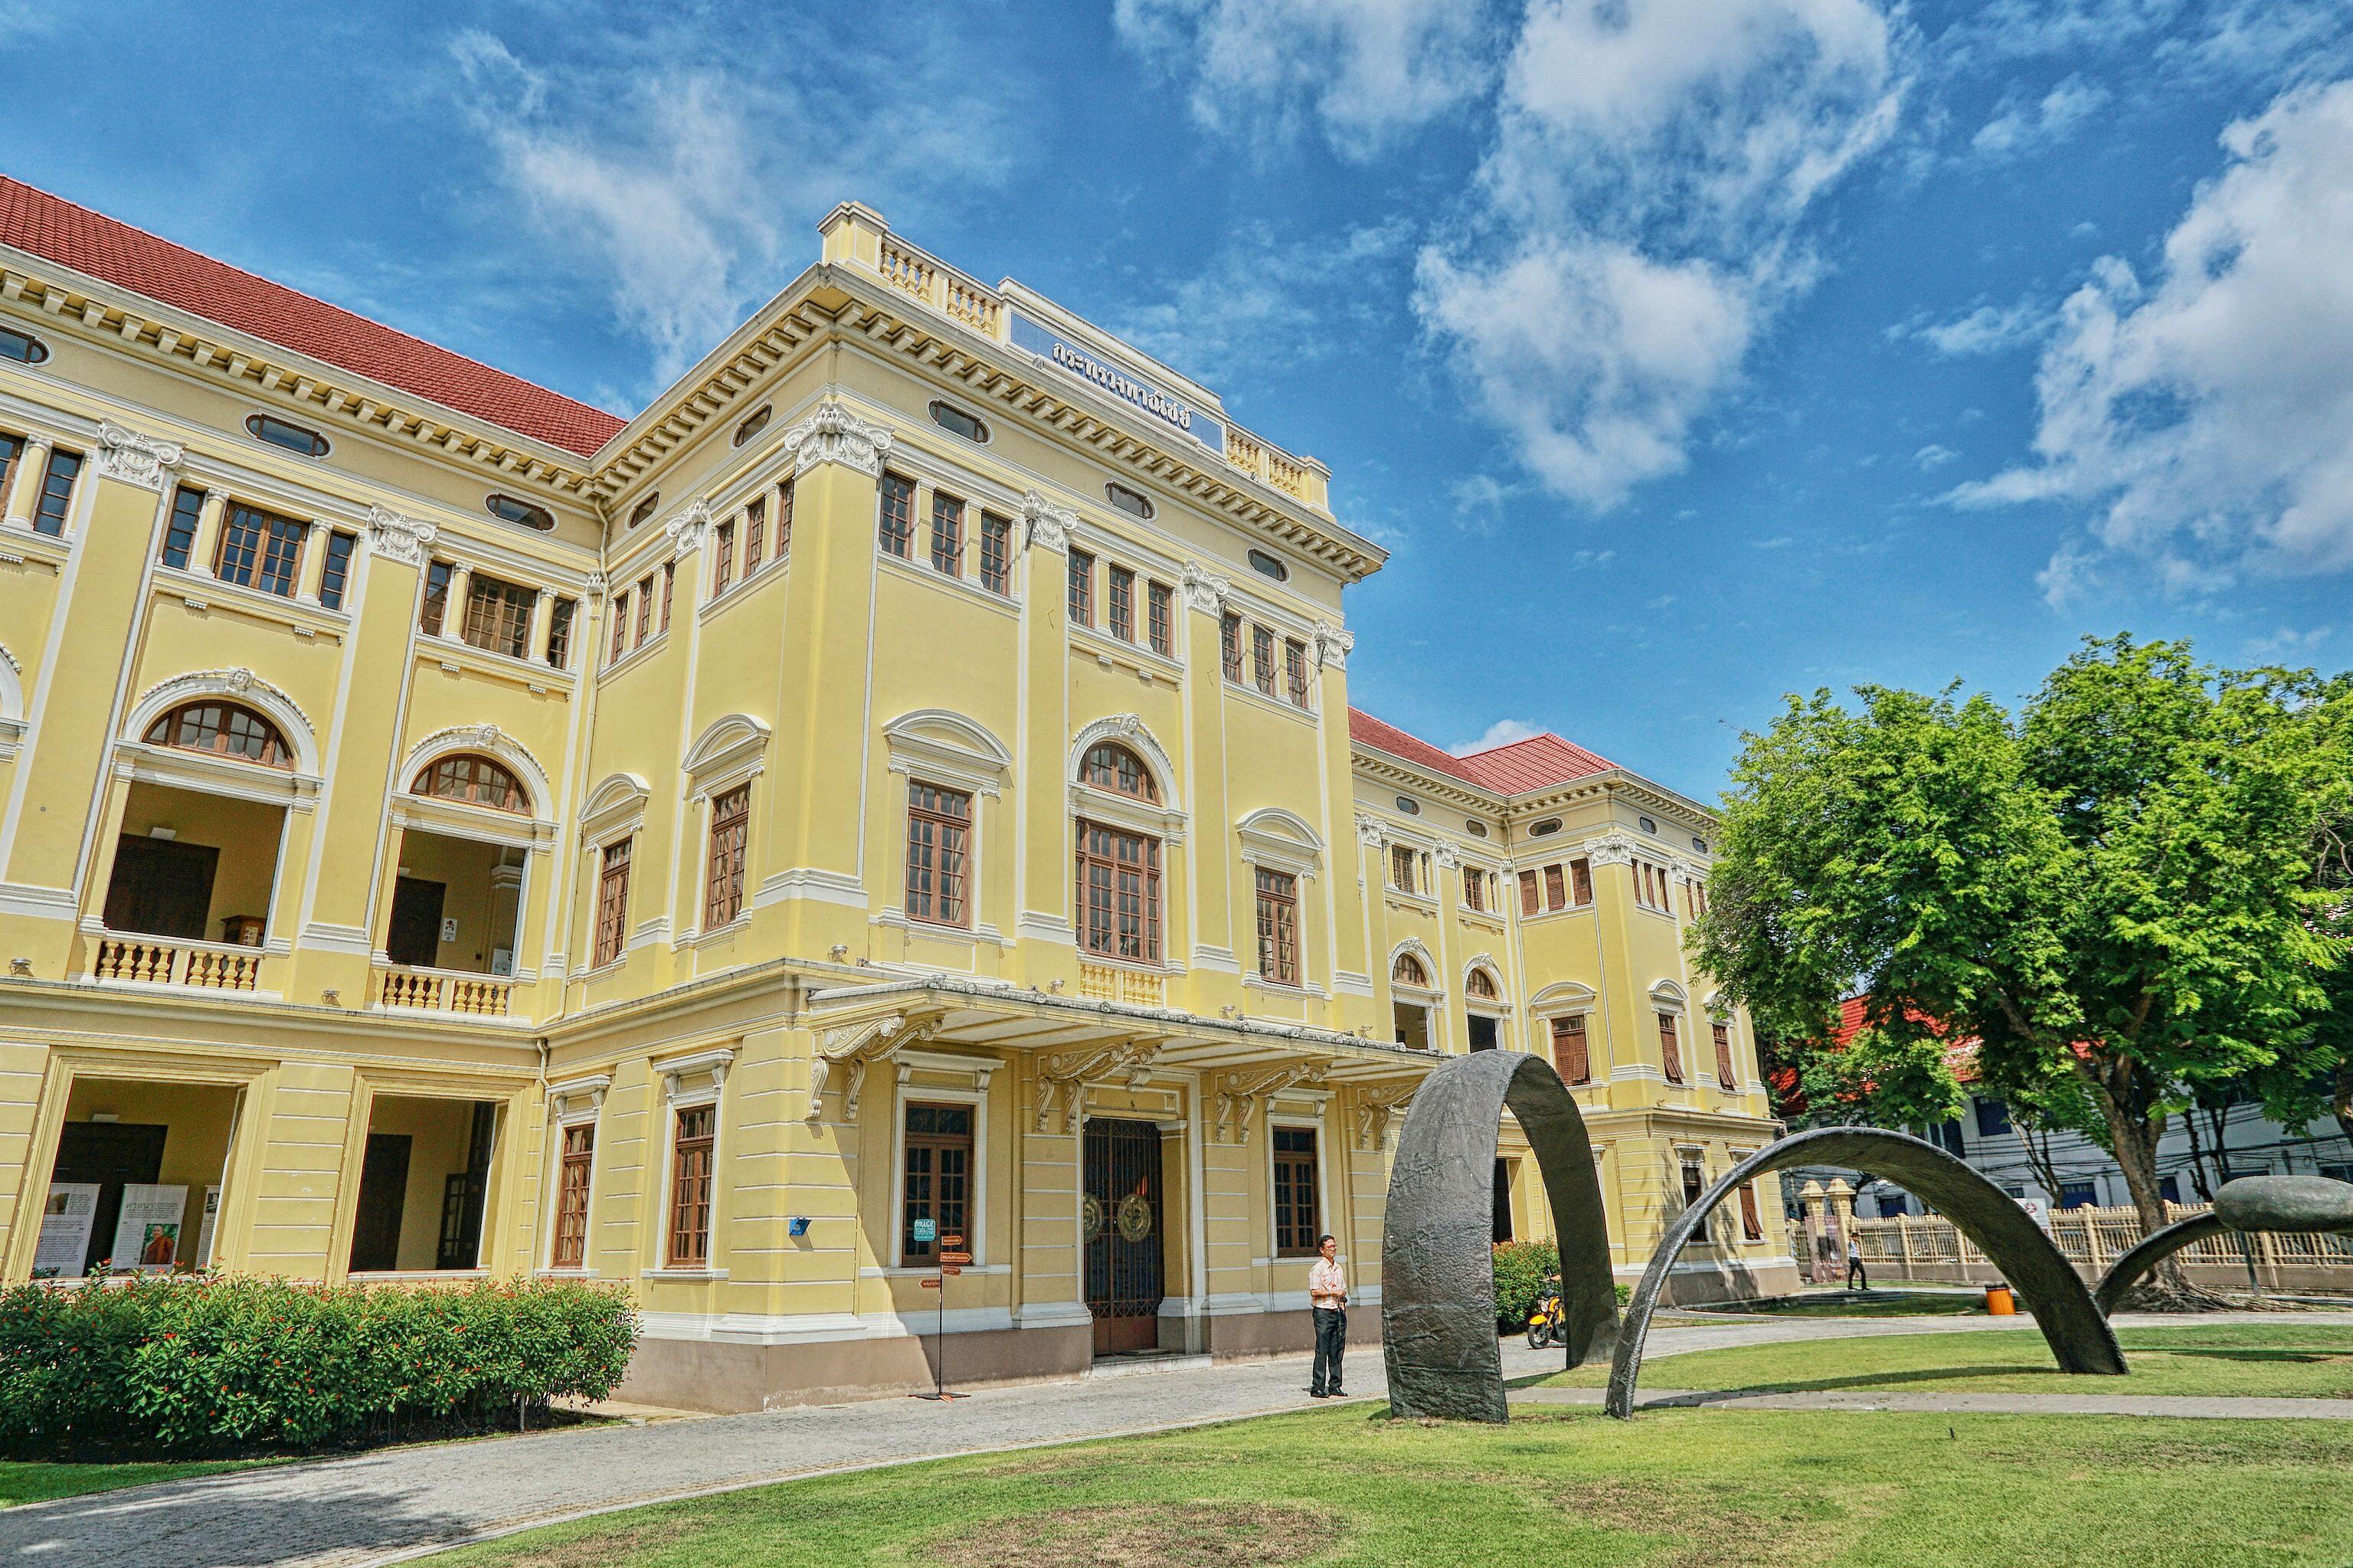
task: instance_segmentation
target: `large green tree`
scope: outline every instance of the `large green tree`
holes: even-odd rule
[[[1770,1032],[1820,1042],[1841,996],[1866,994],[1872,1057],[1925,1070],[1931,1039],[1975,1037],[1978,1083],[2057,1125],[2081,1125],[2114,1152],[2145,1225],[2164,1223],[2155,1154],[2168,1118],[2199,1085],[2245,1082],[2293,1117],[2316,1072],[2336,1065],[2324,1037],[2348,922],[2317,864],[2333,801],[2342,808],[2344,715],[2320,683],[2275,671],[2224,672],[2199,664],[2188,645],[2118,639],[2087,642],[2014,715],[1987,697],[1860,687],[1852,709],[1824,692],[1791,702],[1767,731],[1747,737],[1726,803],[1708,913],[1691,936],[1698,961]],[[1933,1102],[1933,1081],[1904,1097]]]

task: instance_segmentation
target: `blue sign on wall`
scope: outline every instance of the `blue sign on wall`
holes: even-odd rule
[[[936,1221],[926,1216],[913,1220],[911,1239],[916,1244],[926,1245],[934,1243],[936,1238]]]
[[[1221,455],[1225,452],[1225,427],[1219,418],[1068,341],[1016,311],[1010,313],[1009,334],[1013,344],[1211,449]]]

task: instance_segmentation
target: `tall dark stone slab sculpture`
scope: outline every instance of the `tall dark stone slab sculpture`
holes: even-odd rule
[[[1561,1255],[1567,1367],[1606,1351],[1618,1322],[1605,1213],[1588,1136],[1576,1102],[1549,1063],[1524,1052],[1482,1051],[1446,1061],[1430,1074],[1410,1102],[1392,1168],[1384,1225],[1382,1295],[1384,1349],[1392,1414],[1500,1422],[1506,1420],[1492,1263],[1493,1176],[1502,1112],[1508,1106],[1528,1139],[1544,1178]]]
[[[1862,1128],[1831,1128],[1792,1135],[1736,1164],[1678,1216],[1661,1241],[1634,1292],[1619,1334],[1606,1407],[1613,1417],[1630,1419],[1647,1330],[1673,1261],[1715,1208],[1744,1183],[1774,1171],[1802,1163],[1846,1166],[1893,1181],[1932,1204],[1974,1242],[2021,1298],[2064,1372],[2121,1375],[2126,1369],[2106,1318],[2056,1245],[2018,1202],[1971,1168],[1932,1144],[1905,1134]]]

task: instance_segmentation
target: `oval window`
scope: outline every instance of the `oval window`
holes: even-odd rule
[[[986,443],[989,439],[987,428],[980,419],[942,400],[930,403],[930,414],[934,422],[942,428],[976,443]]]
[[[1704,839],[1694,835],[1691,840],[1694,850],[1702,853],[1709,853],[1708,842]]]
[[[1658,832],[1657,825],[1654,820],[1647,816],[1639,816],[1638,821],[1638,825],[1642,832],[1655,836]]]
[[[1249,552],[1248,560],[1250,567],[1263,576],[1279,582],[1288,581],[1288,567],[1280,560],[1267,553],[1253,549]]]
[[[1534,824],[1528,829],[1528,836],[1532,838],[1546,837],[1558,833],[1562,828],[1562,822],[1559,818],[1543,820]]]
[[[740,447],[760,433],[769,424],[773,411],[772,407],[764,405],[741,421],[735,429],[732,438],[732,446]]]
[[[1482,839],[1489,837],[1489,830],[1485,823],[1473,820],[1466,820],[1465,826],[1468,832],[1475,837]]]
[[[1409,815],[1419,816],[1421,809],[1419,804],[1408,797],[1398,796],[1396,800],[1396,807],[1399,811]]]
[[[486,498],[485,505],[488,512],[498,518],[539,531],[551,531],[556,523],[554,514],[546,509],[523,500],[501,493],[493,493]]]
[[[327,439],[320,433],[266,414],[255,414],[245,421],[247,430],[258,439],[304,456],[315,458],[325,456],[331,448]]]
[[[50,352],[46,344],[26,333],[10,328],[0,328],[0,357],[28,365],[41,364],[48,359]]]
[[[646,522],[652,515],[659,502],[659,492],[648,495],[633,508],[627,520],[627,527],[633,529]]]
[[[1107,498],[1114,507],[1140,519],[1150,519],[1154,514],[1154,507],[1149,498],[1134,489],[1113,482],[1105,486]]]

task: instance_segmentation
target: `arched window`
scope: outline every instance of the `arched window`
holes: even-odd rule
[[[1081,771],[1082,781],[1088,786],[1149,803],[1158,804],[1159,795],[1156,784],[1140,758],[1127,747],[1105,741],[1090,747],[1083,757]]]
[[[1485,1001],[1500,1001],[1500,994],[1494,980],[1490,972],[1483,969],[1472,969],[1466,980],[1466,991],[1469,998]]]
[[[142,738],[148,744],[226,756],[290,771],[294,766],[293,751],[276,726],[259,714],[238,705],[214,699],[187,703],[166,713],[153,723]]]
[[[528,814],[529,806],[520,782],[511,771],[488,757],[473,754],[462,754],[442,758],[420,770],[410,786],[414,794],[520,814]]]
[[[1399,953],[1392,966],[1392,982],[1396,984],[1427,990],[1430,985],[1428,973],[1417,958],[1411,953]]]

